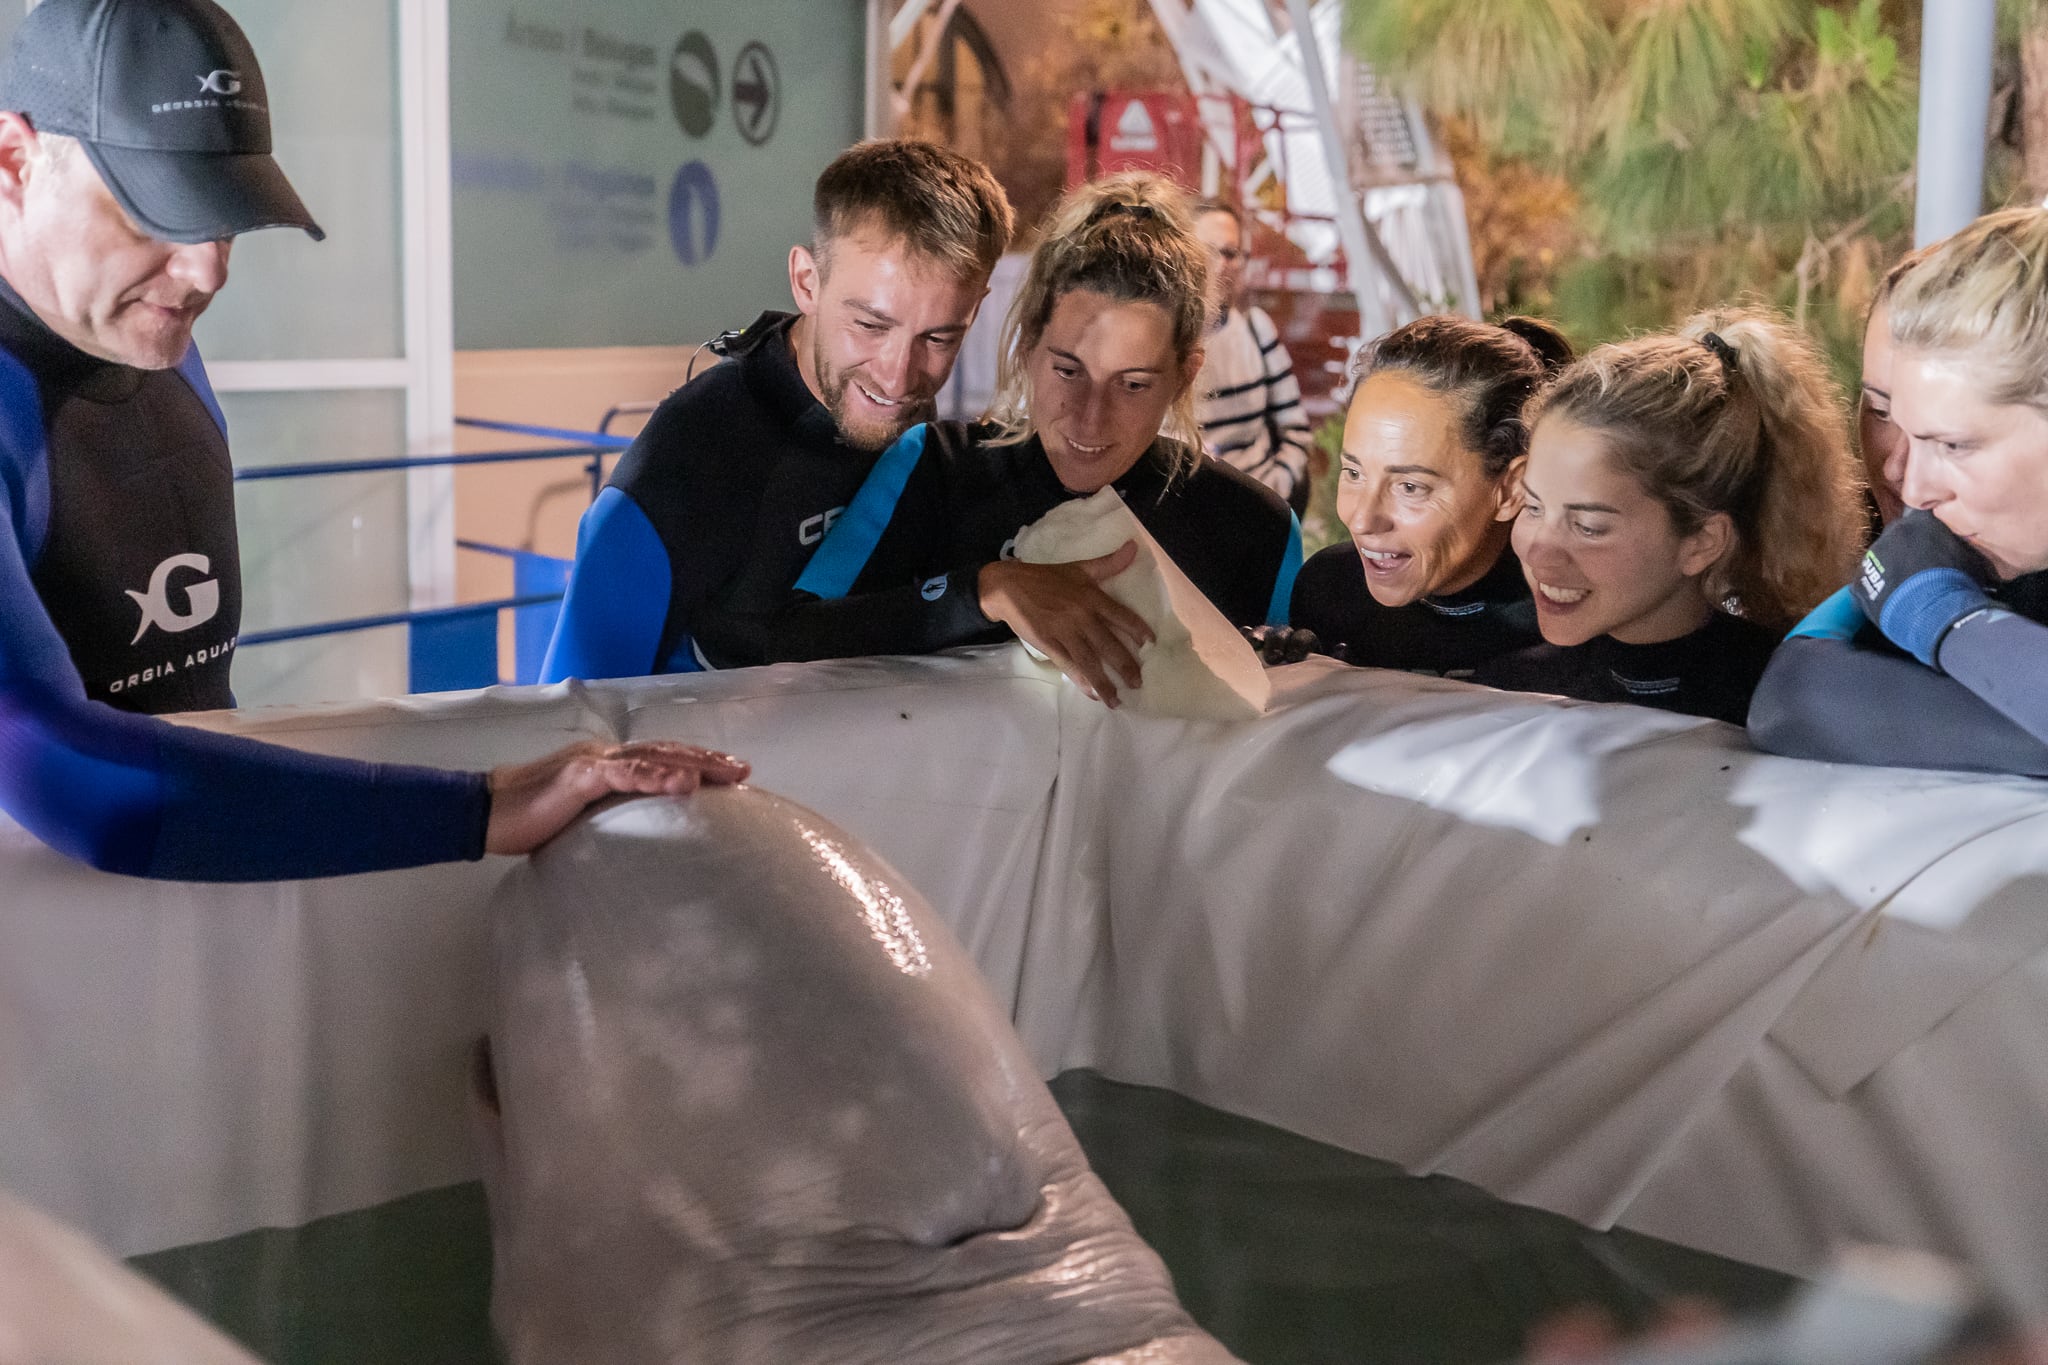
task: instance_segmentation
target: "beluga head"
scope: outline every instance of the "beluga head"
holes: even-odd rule
[[[745,787],[631,802],[589,816],[508,877],[495,905],[497,993],[484,1087],[495,1267],[493,1318],[514,1365],[575,1360],[586,1365],[696,1361],[850,1365],[854,1362],[1209,1362],[1232,1358],[1181,1309],[1164,1268],[1095,1176],[1010,1026],[949,929],[893,871],[842,831],[797,804]]]

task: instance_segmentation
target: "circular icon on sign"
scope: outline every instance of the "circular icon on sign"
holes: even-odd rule
[[[734,66],[731,102],[735,122],[743,138],[753,146],[763,145],[773,134],[778,123],[781,96],[779,74],[773,55],[767,47],[755,40],[743,48]]]
[[[700,30],[685,33],[671,57],[670,90],[672,107],[679,125],[688,136],[695,138],[706,136],[713,124],[720,86],[717,56],[710,41]]]
[[[720,202],[716,182],[709,167],[703,161],[692,161],[680,167],[673,182],[669,199],[669,227],[672,246],[678,259],[688,268],[709,260],[715,250],[720,226]]]

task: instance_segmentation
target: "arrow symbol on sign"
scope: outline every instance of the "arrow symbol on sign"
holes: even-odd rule
[[[758,129],[770,103],[772,90],[765,79],[758,56],[750,59],[747,76],[735,84],[734,91],[735,102],[752,110],[747,119],[750,128]]]
[[[779,72],[772,52],[756,41],[743,49],[734,65],[731,101],[736,125],[743,138],[751,145],[760,146],[772,136],[779,120],[780,90]]]

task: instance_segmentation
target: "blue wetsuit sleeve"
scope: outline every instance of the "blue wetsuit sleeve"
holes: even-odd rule
[[[34,591],[12,519],[0,518],[0,808],[53,848],[104,870],[148,877],[214,881],[298,879],[481,857],[490,808],[484,776],[323,758],[122,712],[86,699],[70,658]]]
[[[1265,624],[1273,626],[1285,626],[1289,624],[1294,587],[1303,562],[1302,534],[1298,516],[1290,511],[1288,536],[1270,600]]]
[[[1851,589],[1844,587],[1825,600],[1796,625],[1788,634],[1787,639],[1811,638],[1844,641],[1852,640],[1867,628],[1869,622],[1855,599]]]
[[[2048,743],[2002,714],[1957,677],[1946,676],[1876,644],[1873,629],[1859,640],[1815,633],[1793,635],[1778,647],[1754,695],[1748,717],[1748,733],[1757,747],[1772,753],[1831,762],[2048,776]]]
[[[673,588],[673,570],[666,545],[639,503],[618,487],[606,487],[585,514],[579,528],[577,554],[557,624],[542,666],[541,681],[646,676],[656,669]]]
[[[2048,627],[1994,606],[1971,614],[1952,627],[1940,641],[1938,659],[1943,671],[2040,744],[2048,744]]]

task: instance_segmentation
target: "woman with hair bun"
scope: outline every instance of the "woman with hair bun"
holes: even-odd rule
[[[1517,479],[1528,444],[1522,409],[1547,376],[1572,358],[1569,343],[1553,327],[1532,318],[1511,318],[1496,326],[1453,316],[1428,316],[1404,326],[1363,347],[1354,366],[1355,388],[1346,418],[1336,503],[1350,542],[1327,548],[1306,562],[1295,584],[1289,623],[1314,632],[1324,652],[1354,664],[1464,677],[1490,658],[1535,643],[1539,637],[1526,583],[1510,546],[1510,529],[1519,506]]]
[[[1583,700],[1626,702],[1740,723],[1781,632],[1829,593],[1853,562],[1861,541],[1856,472],[1825,363],[1805,337],[1767,313],[1739,310],[1696,315],[1678,332],[1603,346],[1563,371],[1532,407],[1530,448],[1512,540],[1530,585],[1544,643],[1481,668],[1475,680],[1512,690],[1550,692]]]
[[[1143,621],[1097,586],[1133,563],[1133,543],[1097,559],[1068,564],[1024,564],[1006,557],[1018,532],[1063,502],[1112,487],[1175,565],[1235,625],[1280,624],[1301,559],[1299,527],[1279,496],[1244,473],[1202,455],[1192,397],[1208,315],[1206,250],[1193,231],[1187,194],[1162,176],[1132,171],[1080,186],[1063,197],[1046,222],[1004,326],[996,395],[984,423],[937,422],[911,430],[891,451],[820,544],[788,609],[758,621],[760,655],[770,661],[932,651],[1017,636],[1041,650],[1091,694],[1114,706],[1120,687],[1139,685],[1138,652],[1151,636]],[[875,583],[870,562],[890,565],[894,583]]]
[[[1898,491],[1907,510],[1886,528],[1845,587],[1800,624],[1780,650],[1758,691],[1748,724],[1753,741],[1772,752],[1835,761],[2048,776],[2048,538],[2048,212],[2025,207],[1990,215],[1924,252],[1896,279],[1886,300],[1890,348],[1890,415],[1903,439]]]

